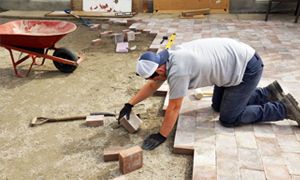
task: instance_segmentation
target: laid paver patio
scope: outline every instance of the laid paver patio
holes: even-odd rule
[[[300,172],[300,129],[294,121],[288,120],[243,126],[235,128],[225,128],[220,125],[218,121],[218,114],[213,112],[210,107],[211,102],[211,98],[204,98],[199,101],[188,96],[184,98],[184,102],[178,122],[174,145],[174,149],[178,152],[189,153],[193,151],[194,156],[193,179],[295,179],[299,178]],[[185,20],[172,17],[167,17],[161,18],[157,16],[143,18],[141,22],[133,24],[130,28],[138,30],[145,30],[152,34],[157,34],[149,49],[162,49],[165,45],[160,43],[162,36],[176,33],[175,45],[199,38],[216,37],[227,37],[237,39],[246,43],[255,48],[262,58],[265,66],[263,76],[259,86],[264,86],[274,80],[278,80],[285,91],[291,93],[300,103],[300,24],[294,24],[291,19],[276,20],[266,22],[262,20],[262,15],[251,18],[252,15],[213,15],[201,20]]]

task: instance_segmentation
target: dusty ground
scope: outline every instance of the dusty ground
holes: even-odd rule
[[[58,117],[85,115],[91,112],[105,111],[118,113],[124,104],[139,88],[145,82],[134,74],[135,61],[139,54],[149,46],[153,37],[142,34],[130,46],[137,45],[137,50],[127,54],[115,54],[112,39],[106,38],[103,45],[94,47],[89,44],[91,40],[97,38],[97,31],[91,31],[87,28],[78,24],[78,29],[61,40],[57,45],[68,47],[74,52],[83,51],[87,58],[73,74],[63,74],[56,70],[51,61],[47,60],[44,66],[34,68],[29,77],[23,78],[14,77],[8,51],[3,48],[0,49],[0,142],[0,179],[111,179],[121,176],[117,162],[104,162],[102,158],[103,148],[113,145],[119,145],[127,147],[141,144],[143,140],[148,134],[158,131],[163,118],[160,111],[163,99],[159,97],[152,97],[135,108],[135,113],[140,113],[143,120],[143,124],[139,132],[135,134],[129,134],[122,128],[118,128],[116,120],[112,118],[106,118],[104,127],[94,128],[86,127],[83,121],[47,124],[32,128],[28,127],[29,121],[35,116]],[[129,179],[190,179],[192,171],[192,156],[187,156],[171,154],[174,134],[163,145],[153,151],[144,151],[144,167],[125,176]],[[114,25],[113,29],[118,32],[127,27],[120,25]],[[12,20],[1,18],[0,23]]]

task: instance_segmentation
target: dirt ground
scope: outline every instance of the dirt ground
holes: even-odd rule
[[[0,142],[0,179],[111,179],[121,176],[118,162],[104,162],[102,156],[104,148],[115,145],[130,147],[136,145],[141,145],[144,138],[151,133],[158,131],[163,119],[161,109],[163,101],[163,97],[151,97],[134,108],[135,113],[140,113],[143,123],[139,132],[135,134],[129,134],[122,128],[118,126],[115,118],[106,118],[104,126],[96,128],[85,127],[84,121],[45,124],[41,126],[30,128],[27,123],[35,116],[56,117],[62,117],[82,115],[86,115],[91,112],[107,112],[118,113],[124,104],[142,85],[145,81],[135,75],[135,65],[136,59],[141,52],[146,50],[153,38],[146,34],[138,35],[136,41],[132,42],[130,46],[137,45],[137,50],[124,54],[115,53],[115,47],[111,38],[103,38],[103,44],[99,46],[90,45],[91,40],[97,38],[98,31],[92,31],[76,22],[79,28],[61,40],[57,45],[69,48],[74,52],[83,51],[87,59],[71,74],[65,74],[58,71],[50,60],[46,60],[45,66],[35,67],[27,78],[18,78],[14,76],[8,52],[5,48],[0,48]],[[172,153],[174,133],[166,142],[154,151],[143,151],[144,167],[126,175],[126,179],[191,179],[192,169],[192,156],[177,155]],[[114,32],[120,32],[128,27],[122,25],[112,25]],[[0,23],[13,20],[1,18]],[[95,23],[103,23],[103,21],[95,21]],[[20,69],[27,69],[25,65]]]

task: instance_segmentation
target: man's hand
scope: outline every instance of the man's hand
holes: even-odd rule
[[[166,137],[163,136],[159,133],[155,133],[157,134],[152,134],[149,136],[144,140],[142,148],[145,150],[152,150],[159,146],[162,143],[166,140]]]
[[[117,118],[118,122],[119,122],[119,121],[122,117],[126,115],[127,120],[131,119],[130,118],[130,115],[133,105],[132,105],[128,103],[126,103],[120,112],[119,115],[118,120]]]

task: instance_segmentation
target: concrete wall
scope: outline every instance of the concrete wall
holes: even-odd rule
[[[269,0],[230,0],[230,13],[265,13],[268,7]],[[276,8],[272,8],[272,12],[293,11],[296,9],[296,3],[282,3],[280,4],[274,2],[272,6]]]
[[[0,0],[0,9],[7,10],[54,10],[63,10],[69,8],[70,8],[70,0]]]

